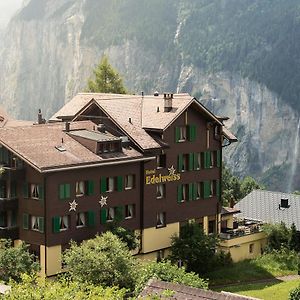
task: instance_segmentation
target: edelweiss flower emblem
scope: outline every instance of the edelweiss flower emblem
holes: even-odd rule
[[[169,168],[168,169],[170,177],[171,175],[175,175],[175,172],[176,170],[173,165]]]
[[[106,196],[101,196],[101,198],[99,202],[99,203],[101,206],[102,207],[105,205],[107,205],[107,201],[108,197]]]
[[[70,207],[69,210],[69,211],[73,211],[71,210],[76,211],[76,208],[78,204],[77,204],[76,200],[71,201],[73,202],[69,202]]]

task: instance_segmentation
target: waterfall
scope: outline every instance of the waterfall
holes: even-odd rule
[[[288,192],[292,192],[292,186],[295,174],[297,167],[298,158],[299,146],[300,123],[300,119],[299,117],[297,128],[295,140],[295,144],[293,153],[291,170],[290,174],[290,178],[288,188]]]

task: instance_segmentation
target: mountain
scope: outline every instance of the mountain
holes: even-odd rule
[[[227,114],[231,119],[229,125],[238,136],[240,143],[225,148],[226,160],[235,173],[240,176],[250,174],[262,181],[270,188],[286,191],[300,187],[300,180],[297,176],[297,129],[300,107],[298,99],[300,75],[300,3],[296,0],[150,0],[30,0],[11,21],[4,35],[3,42],[0,46],[0,101],[11,115],[28,119],[34,118],[39,107],[48,117],[78,92],[84,89],[94,66],[98,63],[104,52],[108,55],[111,63],[123,75],[125,84],[133,93],[161,91],[188,92],[200,99],[217,114]]]

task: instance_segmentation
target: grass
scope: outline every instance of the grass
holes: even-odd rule
[[[297,256],[294,252],[277,251],[269,254],[265,254],[255,259],[251,260],[246,260],[224,267],[218,269],[208,274],[209,281],[211,286],[224,285],[228,284],[235,283],[249,282],[257,280],[268,279],[281,276],[297,274]]]
[[[277,283],[271,283],[247,284],[218,289],[218,291],[222,291],[221,290],[234,293],[266,300],[281,300],[288,299],[290,291],[298,286],[300,282],[299,280],[294,280],[290,281]]]

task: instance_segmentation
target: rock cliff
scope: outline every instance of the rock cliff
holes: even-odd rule
[[[123,1],[91,0],[30,0],[11,21],[4,35],[0,50],[0,101],[11,115],[25,119],[33,119],[40,107],[47,118],[78,92],[85,88],[87,79],[104,52],[108,55],[111,63],[122,75],[129,90],[134,93],[152,93],[156,90],[162,92],[167,91],[188,92],[201,99],[214,113],[231,117],[228,125],[239,138],[239,143],[225,149],[226,160],[235,173],[241,176],[250,174],[266,183],[270,188],[287,190],[291,175],[290,167],[295,161],[295,139],[299,116],[279,95],[265,86],[238,71],[212,71],[189,58],[186,49],[190,46],[185,43],[189,21],[196,1],[172,0],[153,0],[152,6],[146,1],[136,2],[132,0]],[[134,9],[142,3],[146,9]]]

